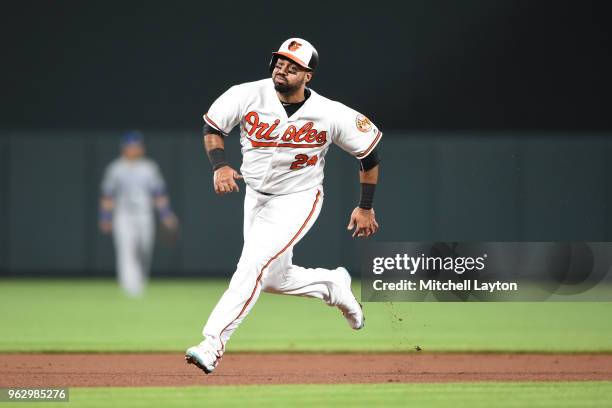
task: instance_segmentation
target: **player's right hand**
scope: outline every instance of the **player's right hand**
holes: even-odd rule
[[[234,192],[238,192],[239,188],[235,180],[244,178],[235,170],[229,166],[223,166],[215,171],[213,178],[215,192],[219,195],[223,195],[227,193]]]
[[[100,221],[99,224],[100,231],[104,234],[109,234],[112,230],[112,222],[110,221]]]

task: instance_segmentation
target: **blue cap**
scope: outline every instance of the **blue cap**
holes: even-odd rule
[[[121,146],[124,146],[132,144],[138,144],[142,143],[144,138],[142,133],[140,131],[134,130],[135,131],[130,131],[123,134],[121,138]]]

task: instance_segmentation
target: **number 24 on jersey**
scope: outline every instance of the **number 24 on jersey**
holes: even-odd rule
[[[308,166],[313,166],[317,163],[318,159],[317,155],[310,157],[308,155],[304,154],[299,154],[295,156],[296,160],[291,164],[290,169],[293,170],[301,169]]]

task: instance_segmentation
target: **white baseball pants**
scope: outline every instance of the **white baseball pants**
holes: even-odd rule
[[[155,229],[155,222],[153,217],[149,214],[138,215],[128,214],[123,214],[119,212],[113,215],[113,233],[116,257],[116,265],[119,283],[124,292],[131,296],[139,296],[143,293],[147,283],[151,264],[154,241]]]
[[[292,264],[293,247],[302,239],[315,222],[320,212],[323,200],[323,190],[320,186],[296,193],[284,195],[269,196],[257,192],[247,186],[244,207],[244,246],[239,262],[227,289],[212,312],[203,330],[203,335],[212,339],[222,353],[228,340],[255,304],[262,290],[272,293],[320,298],[329,305],[337,305],[340,301],[337,288],[341,283],[341,275],[334,270],[319,268],[313,269],[305,268]]]

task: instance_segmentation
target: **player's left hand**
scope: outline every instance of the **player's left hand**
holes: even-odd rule
[[[165,228],[170,231],[175,231],[178,229],[178,225],[179,223],[178,218],[173,214],[171,214],[162,219],[162,222]]]
[[[375,213],[373,208],[368,210],[357,207],[353,210],[351,215],[349,223],[347,227],[348,230],[352,230],[354,227],[354,231],[351,237],[361,237],[366,238],[376,233],[379,227],[379,225],[375,218]]]
[[[173,248],[176,244],[179,238],[179,221],[175,214],[171,214],[164,217],[161,221],[161,225],[162,225],[160,237],[161,237],[161,241],[166,247]]]

